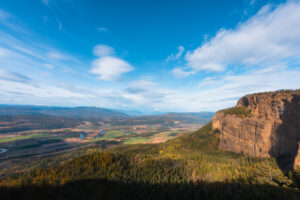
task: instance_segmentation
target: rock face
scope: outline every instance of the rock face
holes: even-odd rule
[[[289,164],[295,167],[300,167],[300,142],[300,119],[300,90],[293,91],[287,91],[264,93],[248,95],[240,99],[237,104],[236,108],[246,107],[250,112],[249,116],[243,117],[233,114],[228,114],[224,111],[217,112],[213,118],[212,125],[214,129],[219,129],[221,132],[219,147],[220,149],[225,151],[242,152],[250,156],[263,157],[270,157],[272,156],[278,159],[283,158],[288,158],[293,161]]]

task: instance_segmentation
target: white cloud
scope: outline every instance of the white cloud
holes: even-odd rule
[[[15,32],[6,32],[0,29],[0,69],[0,94],[2,98],[0,103],[44,104],[55,105],[97,106],[115,108],[122,107],[153,110],[193,112],[205,110],[210,110],[214,111],[234,105],[238,98],[248,93],[286,88],[300,88],[299,80],[300,74],[299,68],[294,67],[273,66],[279,60],[288,65],[291,59],[296,60],[300,57],[299,50],[299,26],[291,27],[297,24],[292,11],[298,4],[290,3],[271,11],[269,7],[264,7],[257,15],[234,30],[222,30],[218,32],[217,36],[209,40],[197,50],[189,53],[189,57],[200,52],[202,56],[200,61],[205,64],[204,70],[219,71],[225,70],[229,65],[251,65],[256,63],[262,66],[258,68],[245,68],[246,72],[237,75],[232,72],[224,75],[220,73],[205,79],[199,83],[191,84],[171,84],[173,80],[159,79],[159,76],[152,79],[137,80],[130,83],[126,82],[110,83],[100,86],[90,82],[90,76],[86,70],[87,64],[78,57],[73,56],[44,42],[44,38],[36,36],[30,29],[26,29],[31,35],[18,34],[23,26],[19,26],[19,23],[13,23],[18,20],[13,16],[2,20],[0,13],[0,23],[7,27]],[[101,80],[117,80],[125,73],[134,69],[128,62],[116,56],[114,49],[108,46],[101,45],[94,48],[94,53],[97,57],[92,63],[91,72],[98,75]],[[172,73],[179,77],[185,77],[202,69],[185,66],[173,68]],[[180,59],[184,52],[179,49],[178,53],[174,54],[174,58]],[[278,20],[279,13],[288,8],[287,12],[279,16],[283,19]],[[55,66],[53,72],[44,68],[50,69]],[[268,48],[275,41],[276,45]],[[74,70],[76,75],[68,72]],[[161,82],[155,82],[151,80],[160,80]],[[273,25],[275,20],[278,26]],[[187,60],[192,63],[197,61]],[[47,71],[47,76],[42,74]],[[274,28],[282,25],[282,28]],[[272,66],[267,68],[263,65]],[[69,73],[60,73],[64,71]]]
[[[107,32],[109,30],[105,27],[98,27],[97,30],[99,32]]]
[[[93,50],[94,55],[101,57],[106,56],[110,56],[114,54],[114,49],[111,47],[107,45],[99,44],[100,45],[96,45]]]
[[[170,72],[178,78],[183,78],[196,73],[196,72],[192,70],[188,71],[187,72],[186,68],[182,67],[177,67],[175,68]]]
[[[7,50],[3,48],[0,48],[0,57],[3,57],[7,55]]]
[[[115,53],[113,48],[107,45],[99,44],[94,47],[93,51],[94,55],[98,56],[100,57],[92,61],[92,67],[90,71],[92,73],[99,75],[99,79],[105,80],[108,81],[114,81],[119,80],[122,74],[132,71],[134,69],[129,63],[122,59],[118,58],[114,55]]]
[[[17,82],[25,83],[31,81],[31,79],[30,78],[26,76],[15,72],[8,71],[1,69],[0,70],[0,80],[10,81]]]
[[[288,69],[283,65],[278,65],[258,70],[251,69],[241,74],[236,75],[228,73],[222,76],[210,77],[204,79],[198,84],[191,85],[187,87],[166,88],[165,86],[160,84],[142,80],[135,81],[130,84],[130,87],[122,91],[113,91],[105,96],[111,98],[117,102],[122,102],[129,107],[134,106],[138,108],[152,110],[156,109],[162,111],[194,112],[203,111],[215,111],[229,107],[234,106],[239,98],[250,93],[279,90],[280,89],[295,89],[300,87],[299,76],[300,78],[300,73],[299,69]]]
[[[18,96],[28,96],[35,97],[41,99],[48,98],[52,99],[59,98],[72,98],[87,99],[92,97],[92,95],[88,95],[81,93],[73,92],[64,88],[59,87],[51,85],[41,84],[38,86],[32,84],[28,84],[21,82],[15,81],[1,80],[0,78],[0,93],[2,94],[6,94],[6,96],[9,96],[18,94]],[[9,87],[6,86],[9,85]]]
[[[202,70],[207,71],[213,71],[218,72],[223,71],[229,66],[235,65],[246,66],[253,66],[257,65],[262,66],[269,66],[283,61],[287,62],[300,61],[300,3],[292,2],[277,6],[273,11],[269,5],[264,7],[254,16],[247,21],[239,25],[236,29],[232,30],[220,29],[216,36],[195,50],[186,54],[187,66],[193,70],[198,71]]]
[[[271,91],[282,89],[296,89],[300,87],[299,76],[300,78],[300,71],[294,70],[287,70],[283,67],[270,67],[272,68],[267,68],[257,71],[248,71],[239,75],[226,75],[222,77],[214,77],[208,78],[201,82],[198,88],[194,88],[188,91],[182,90],[177,94],[171,98],[169,96],[167,99],[168,104],[164,105],[157,105],[157,107],[175,109],[175,105],[182,110],[189,111],[198,111],[205,110],[216,111],[228,107],[234,106],[239,98],[247,94],[258,92]]]
[[[174,55],[174,54],[169,55],[166,60],[168,63],[168,61],[177,60],[181,57],[185,50],[183,46],[179,46],[178,49],[178,53]]]
[[[132,82],[131,82],[129,86],[125,91],[130,92],[128,93],[135,94],[146,93],[150,90],[151,90],[154,85],[155,87],[155,83],[152,82],[147,80],[137,80]]]
[[[69,58],[63,54],[59,52],[50,52],[46,54],[48,55],[47,56],[52,59],[59,60],[65,60]]]
[[[130,87],[136,87],[134,88],[138,87],[142,87],[144,88],[146,87],[150,87],[155,85],[156,84],[152,82],[147,80],[137,80],[135,81],[134,81],[130,83]]]
[[[43,67],[50,69],[54,69],[56,67],[54,65],[45,63],[44,65],[43,63]]]
[[[99,75],[99,79],[110,81],[115,81],[119,79],[123,73],[125,73],[133,70],[134,69],[130,64],[123,60],[116,57],[106,56],[105,57],[101,57],[99,58],[94,60],[92,64],[92,69],[89,71],[92,73]]]

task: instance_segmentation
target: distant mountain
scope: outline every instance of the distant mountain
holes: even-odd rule
[[[161,115],[172,117],[185,117],[194,118],[192,117],[199,118],[207,118],[212,119],[213,115],[214,117],[214,112],[189,112],[185,113],[169,113],[163,114]]]
[[[213,118],[214,114],[214,112],[192,112],[188,113],[168,113],[160,115],[162,117],[167,119],[171,119],[179,121],[186,123],[197,124],[205,124],[209,122]]]
[[[144,115],[144,113],[136,110],[115,110],[115,111],[123,113],[130,116],[140,116]]]
[[[200,124],[204,124],[211,120],[214,114],[213,112],[206,112],[184,113],[161,113],[150,115],[146,115],[140,111],[132,110],[116,110],[103,108],[91,107],[65,107],[43,106],[17,105],[0,105],[0,116],[20,116],[20,115],[24,117],[30,115],[39,115],[60,117],[67,118],[79,119],[84,120],[109,120],[110,123],[123,124],[130,124],[134,125],[139,124],[162,124],[160,123],[166,124],[171,122],[178,121],[181,123]],[[113,118],[113,120],[109,119]]]
[[[133,116],[125,118],[121,118],[107,121],[113,125],[141,125],[145,124],[152,125],[156,125],[161,124],[166,125],[185,124],[205,124],[212,120],[212,118],[214,114],[213,112],[200,112],[196,113],[169,113],[157,115],[151,115]]]
[[[4,105],[0,105],[0,116],[7,115],[45,115],[52,116],[65,117],[83,119],[110,118],[127,117],[128,115],[124,113],[109,109],[93,107],[63,107],[41,106],[34,106]]]

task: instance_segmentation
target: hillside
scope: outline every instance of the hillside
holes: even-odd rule
[[[275,159],[269,158],[252,158],[239,154],[223,152],[218,150],[220,132],[212,129],[210,123],[197,131],[177,138],[161,144],[143,145],[125,145],[85,155],[75,159],[47,169],[36,169],[29,173],[16,174],[1,180],[0,196],[6,199],[51,199],[55,198],[66,199],[97,199],[101,198],[108,199],[202,199],[299,199],[299,192],[294,174],[290,171],[289,176],[285,176],[278,166]]]

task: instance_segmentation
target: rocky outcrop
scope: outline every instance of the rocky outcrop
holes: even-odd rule
[[[290,163],[296,167],[300,167],[300,153],[298,142],[300,142],[300,90],[296,90],[294,91],[284,91],[247,95],[239,100],[236,107],[231,110],[224,110],[217,112],[213,118],[212,125],[214,129],[219,129],[221,133],[220,138],[219,148],[225,151],[242,152],[247,155],[261,157],[276,157],[277,159],[286,158],[290,159],[294,162]],[[250,114],[246,116],[241,115],[238,109],[243,108],[249,111]]]

